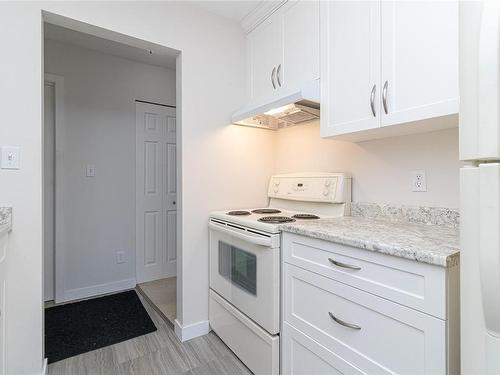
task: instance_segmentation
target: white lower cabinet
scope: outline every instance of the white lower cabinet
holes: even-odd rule
[[[282,290],[282,374],[306,375],[331,374],[459,374],[459,357],[453,342],[459,340],[457,327],[458,317],[454,316],[458,309],[448,290],[449,269],[425,264],[434,272],[443,272],[443,277],[428,278],[432,288],[447,301],[442,318],[426,311],[426,305],[416,306],[411,299],[407,306],[400,302],[407,302],[396,293],[393,301],[390,295],[372,287],[378,275],[369,268],[369,263],[376,265],[386,262],[388,278],[379,280],[389,285],[389,278],[404,275],[416,262],[365,251],[369,259],[356,258],[357,251],[363,251],[353,248],[349,258],[350,263],[362,266],[363,274],[343,275],[315,265],[320,263],[320,249],[326,259],[339,256],[341,250],[347,257],[349,246],[338,249],[340,245],[284,232],[282,240],[283,247]],[[364,284],[358,281],[365,278],[369,282]],[[410,283],[401,285],[408,289]],[[300,252],[296,243],[300,243]]]
[[[283,343],[283,374],[307,375],[365,374],[346,360],[326,348],[285,322],[283,325],[282,335],[287,338]]]
[[[6,280],[6,267],[5,262],[7,253],[7,249],[8,239],[7,233],[0,233],[0,375],[6,375],[6,348],[5,339],[6,333],[5,329],[6,325],[6,302],[5,298]]]

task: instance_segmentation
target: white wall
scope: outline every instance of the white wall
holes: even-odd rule
[[[353,176],[353,201],[360,201],[435,206],[454,208],[459,208],[459,169],[462,164],[458,160],[458,129],[453,129],[435,132],[356,143],[337,141],[319,138],[319,124],[316,122],[280,130],[276,134],[275,173],[282,173],[308,171],[339,172],[349,171]],[[427,192],[411,192],[412,175],[411,171],[425,169],[427,180]]]
[[[45,72],[64,76],[65,94],[64,153],[62,170],[57,171],[63,175],[64,241],[64,271],[65,291],[68,298],[80,297],[104,288],[122,288],[135,278],[135,99],[175,105],[175,70],[145,64],[50,40],[45,41]],[[85,168],[88,163],[96,166],[96,177],[90,178],[85,176]],[[125,252],[125,263],[116,264],[116,251]]]
[[[0,96],[2,108],[2,124],[0,128],[0,144],[16,144],[22,147],[21,169],[17,171],[0,170],[0,205],[13,206],[13,231],[10,237],[11,257],[7,272],[8,315],[10,319],[7,328],[7,373],[21,375],[40,372],[42,364],[42,187],[41,168],[43,67],[42,62],[42,9],[92,25],[181,50],[182,69],[177,68],[177,75],[182,82],[182,91],[176,95],[182,127],[182,195],[179,202],[182,212],[179,241],[181,248],[178,269],[184,280],[179,286],[178,318],[181,325],[186,326],[206,321],[208,314],[208,248],[207,217],[212,209],[241,206],[264,205],[268,176],[274,171],[317,169],[331,170],[352,168],[360,186],[355,189],[355,200],[393,201],[394,197],[379,187],[376,194],[368,195],[368,182],[373,180],[373,167],[385,170],[386,186],[397,184],[398,200],[415,200],[416,195],[404,192],[396,175],[397,169],[390,166],[400,156],[387,150],[390,144],[388,140],[369,142],[368,146],[356,145],[333,147],[333,141],[320,141],[308,146],[316,157],[306,165],[299,162],[304,149],[291,146],[306,146],[306,139],[313,139],[313,127],[299,134],[299,128],[292,128],[273,135],[267,131],[228,125],[231,113],[243,104],[245,91],[245,48],[244,37],[236,24],[181,3],[93,2],[0,3],[0,44],[3,50],[0,66],[4,74]],[[427,135],[398,139],[400,150],[415,149],[414,139],[428,151],[424,166],[414,155],[411,160],[416,167],[436,170],[429,177],[429,186],[437,177],[452,189],[457,179],[456,152],[444,137]],[[421,203],[456,206],[457,200],[440,194]],[[356,165],[347,156],[342,164],[334,164],[342,148],[350,152]],[[398,171],[414,168],[401,162]],[[79,23],[80,31],[96,29]],[[362,169],[372,177],[363,180]],[[450,191],[448,196],[456,196],[456,190]],[[456,137],[456,132],[450,131],[451,137]],[[453,168],[443,170],[445,164]],[[274,152],[274,146],[283,151]],[[439,152],[440,145],[446,146]]]
[[[2,124],[0,128],[0,144],[16,144],[22,147],[21,169],[17,171],[0,170],[0,205],[12,205],[14,210],[10,249],[12,257],[7,276],[7,293],[10,300],[6,313],[12,318],[7,327],[7,373],[17,375],[34,374],[42,370],[42,180],[41,176],[42,160],[42,85],[43,77],[42,54],[42,9],[109,30],[147,40],[182,51],[182,70],[176,71],[182,82],[182,93],[176,96],[182,122],[182,195],[180,205],[182,211],[179,266],[184,281],[179,287],[181,297],[177,317],[182,327],[207,321],[208,315],[208,213],[214,209],[236,205],[264,205],[268,177],[272,171],[272,137],[263,130],[229,126],[231,113],[243,104],[245,91],[245,48],[244,37],[237,24],[184,4],[173,2],[142,3],[136,2],[31,2],[31,3],[0,3],[1,44],[4,51],[0,64],[4,74],[0,96],[2,108]],[[79,24],[80,31],[94,29],[87,25]]]

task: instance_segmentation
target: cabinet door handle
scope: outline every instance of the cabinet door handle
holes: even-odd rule
[[[336,266],[343,268],[345,268],[355,270],[361,270],[361,267],[348,264],[337,261],[331,258],[328,258],[329,261]]]
[[[271,81],[274,89],[276,89],[275,76],[276,71],[276,67],[273,67],[273,69],[271,75]]]
[[[361,327],[355,324],[349,323],[342,320],[336,317],[331,313],[333,312],[328,312],[330,318],[340,325],[344,326],[345,327],[357,330],[361,330]]]
[[[276,73],[278,85],[281,87],[282,86],[281,79],[281,64],[279,64],[277,70],[277,75]]]
[[[371,110],[374,117],[376,117],[375,102],[374,104],[376,89],[376,84],[374,84],[372,88],[370,96],[370,100]]]
[[[382,94],[383,100],[383,105],[385,113],[388,114],[387,103],[387,93],[388,81],[386,80],[383,87],[383,96]]]

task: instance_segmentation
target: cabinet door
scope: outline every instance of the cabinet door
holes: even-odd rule
[[[313,1],[290,1],[285,5],[282,13],[283,33],[283,62],[280,72],[280,80],[284,88],[288,90],[299,88],[306,83],[319,78],[319,17],[319,1],[315,0]]]
[[[276,78],[272,78],[273,70],[275,74],[278,67],[282,62],[283,47],[282,40],[282,18],[277,15],[271,17],[248,35],[248,41],[250,61],[250,75],[251,97],[252,101],[259,101],[272,95],[279,87]]]
[[[364,374],[345,359],[332,352],[325,347],[319,344],[284,321],[282,335],[282,375],[340,375],[345,374],[360,375]]]
[[[382,44],[382,86],[386,85],[386,104],[382,116],[382,126],[414,121],[457,113],[458,109],[458,3],[454,1],[383,1],[381,10]]]
[[[320,5],[321,25],[320,31],[321,45],[321,136],[326,137],[380,127],[380,121],[379,95],[380,89],[380,2],[362,1],[358,2],[340,1],[322,1]]]

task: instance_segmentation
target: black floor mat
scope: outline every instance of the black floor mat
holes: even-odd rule
[[[73,356],[110,345],[156,331],[156,327],[144,308],[135,291],[133,290],[112,295],[49,308],[45,309],[45,355],[51,363]]]

